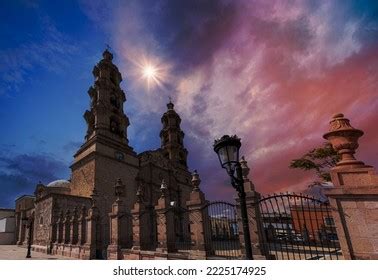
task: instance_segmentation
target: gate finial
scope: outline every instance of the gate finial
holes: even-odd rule
[[[355,159],[354,154],[359,145],[357,140],[364,134],[362,130],[356,129],[351,126],[349,119],[345,118],[343,114],[339,114],[335,114],[329,124],[330,124],[329,132],[323,135],[323,139],[324,138],[330,142],[334,150],[340,155],[341,159],[337,164],[337,166],[354,165],[364,165],[364,163]]]
[[[191,180],[193,188],[193,191],[198,191],[200,190],[199,186],[201,182],[201,180],[197,171],[198,170],[194,170],[192,174],[192,180]]]
[[[245,180],[248,179],[248,174],[249,176],[250,169],[244,156],[242,156],[240,162],[242,170],[243,179]]]

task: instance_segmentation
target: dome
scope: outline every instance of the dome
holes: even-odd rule
[[[58,180],[57,180],[50,182],[48,185],[47,183],[47,187],[69,187],[70,183],[69,181],[62,179]]]

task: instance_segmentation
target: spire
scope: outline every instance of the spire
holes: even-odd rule
[[[180,126],[181,122],[181,119],[174,109],[174,105],[172,102],[171,98],[169,98],[169,102],[167,105],[167,111],[163,115],[161,119],[163,127],[160,133],[161,143],[161,147],[163,151],[163,155],[167,158],[172,161],[180,164],[186,167],[187,165],[187,153],[188,153],[183,144],[183,140],[185,135]]]
[[[108,46],[103,53],[103,59],[107,61],[110,61],[111,62],[113,58],[113,54],[108,50]]]
[[[124,114],[123,105],[126,100],[125,94],[120,86],[122,80],[122,76],[117,67],[112,61],[113,56],[107,47],[103,53],[103,59],[94,67],[93,72],[95,80],[94,85],[89,88],[88,93],[90,100],[90,108],[85,112],[84,116],[88,127],[86,137],[85,137],[87,141],[96,136],[104,136],[125,144],[128,144],[127,133],[127,128],[129,125],[129,118]]]
[[[167,105],[168,110],[174,110],[174,104],[172,103],[172,99],[173,98],[169,97],[169,103]]]

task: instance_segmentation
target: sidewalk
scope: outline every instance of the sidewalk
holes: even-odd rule
[[[15,245],[0,245],[0,261],[3,260],[75,260],[72,258],[66,257],[58,255],[50,255],[38,252],[36,252],[32,251],[31,254],[32,258],[30,259],[26,259],[25,257],[27,253],[27,249],[25,248],[19,247]]]

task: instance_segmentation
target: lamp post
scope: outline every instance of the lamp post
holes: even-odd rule
[[[29,217],[29,219],[27,219],[28,223],[28,242],[27,253],[26,258],[31,258],[31,245],[32,239],[31,241],[32,237],[32,228],[33,226],[32,217]]]
[[[217,154],[221,165],[227,172],[231,179],[231,183],[237,192],[239,197],[240,203],[241,217],[243,229],[246,255],[246,259],[251,260],[253,259],[248,220],[246,202],[246,195],[244,189],[244,181],[242,175],[242,170],[241,165],[239,161],[239,150],[241,146],[240,137],[239,139],[236,135],[232,136],[224,135],[221,139],[215,140],[214,145],[214,150]]]

